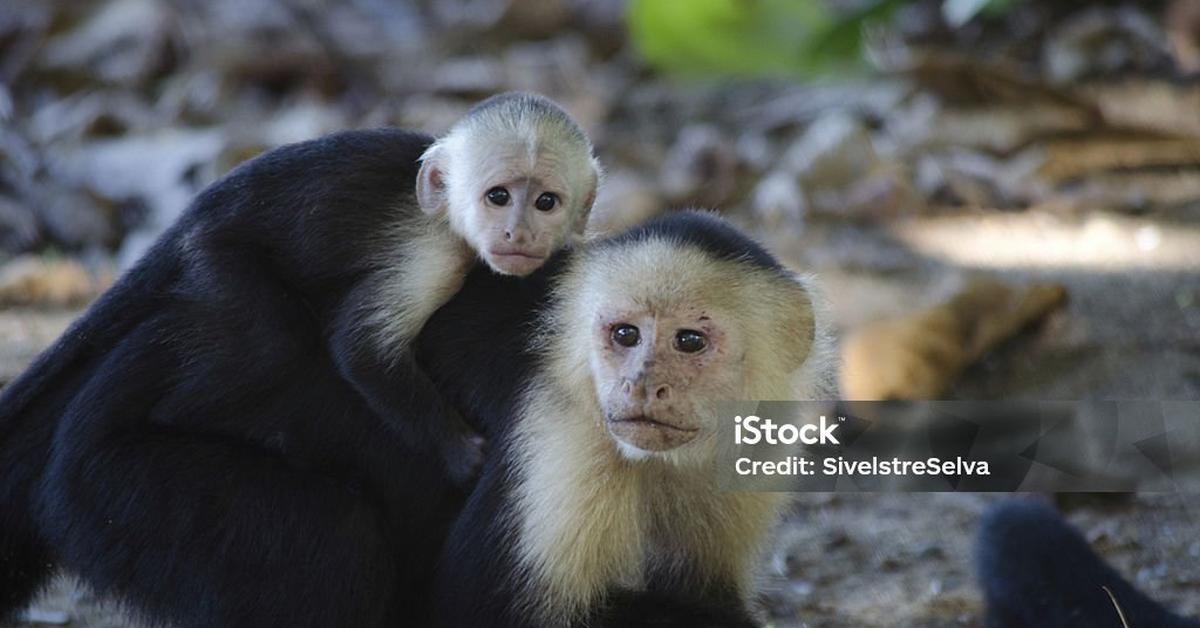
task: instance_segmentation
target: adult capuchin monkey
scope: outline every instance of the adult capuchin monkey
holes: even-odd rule
[[[419,338],[419,357],[437,383],[494,441],[493,455],[443,549],[438,568],[434,625],[440,628],[543,626],[726,628],[756,625],[747,605],[753,564],[781,501],[779,495],[717,492],[711,472],[715,402],[723,399],[822,398],[831,391],[832,354],[811,293],[752,242],[710,215],[683,213],[663,218],[580,250],[563,252],[525,282],[473,271],[458,294],[431,319]],[[1085,540],[1046,505],[1017,500],[992,510],[981,526],[977,560],[991,628],[1139,627],[1200,628],[1200,620],[1180,618],[1132,587],[1090,549]]]
[[[437,627],[550,626],[720,628],[755,625],[747,606],[752,562],[779,504],[775,496],[716,492],[710,473],[714,400],[741,398],[819,398],[828,393],[832,362],[820,318],[814,319],[810,293],[754,244],[713,217],[679,213],[582,250],[562,253],[523,283],[477,271],[469,275],[461,291],[429,321],[419,340],[419,356],[437,383],[496,443],[493,456],[442,552],[435,595]],[[981,526],[977,560],[991,628],[1139,627],[1200,628],[1200,621],[1179,617],[1134,588],[1096,555],[1081,536],[1046,505],[1016,500],[993,509]],[[538,310],[548,291],[555,299]]]
[[[478,258],[493,273],[526,276],[583,229],[600,176],[589,140],[573,120],[550,100],[510,93],[482,102],[440,139],[401,130],[350,131],[276,149],[243,164],[200,194],[180,219],[132,269],[0,396],[0,620],[25,605],[56,566],[65,567],[101,593],[115,595],[150,622],[190,626],[373,626],[388,623],[404,607],[423,604],[430,563],[455,505],[453,487],[470,484],[483,461],[478,440],[415,363],[411,343],[428,317],[454,293]]]
[[[443,627],[612,626],[754,626],[749,606],[755,565],[786,496],[781,494],[722,492],[717,489],[714,464],[718,401],[745,399],[821,399],[831,392],[833,359],[824,321],[815,313],[813,292],[755,243],[712,215],[686,212],[670,215],[618,236],[561,255],[518,290],[513,282],[476,272],[422,332],[420,356],[434,378],[469,416],[480,417],[494,445],[479,483],[455,523],[438,565],[434,625]],[[532,305],[548,289],[553,297],[540,312]],[[470,316],[486,307],[487,317]]]

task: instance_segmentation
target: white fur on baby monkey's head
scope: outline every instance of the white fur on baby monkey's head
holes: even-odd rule
[[[418,181],[418,198],[427,214],[448,210],[447,204],[467,201],[461,195],[473,193],[478,184],[504,174],[549,177],[556,178],[570,188],[570,202],[581,215],[577,216],[580,232],[593,202],[602,172],[594,155],[591,141],[574,119],[552,100],[536,94],[511,92],[491,97],[474,106],[441,138],[432,144],[422,157],[422,173]]]

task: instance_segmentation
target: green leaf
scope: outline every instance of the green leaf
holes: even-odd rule
[[[823,4],[814,0],[632,0],[627,13],[630,33],[639,51],[650,64],[664,70],[686,74],[707,73],[750,75],[794,75],[802,72],[806,63],[806,43],[816,31],[826,27],[832,21]]]
[[[628,12],[628,23],[632,40],[647,62],[661,70],[688,75],[703,74],[800,77],[858,68],[862,65],[862,31],[867,24],[887,18],[905,0],[870,0],[854,13],[839,16],[832,14],[823,0],[632,0]]]

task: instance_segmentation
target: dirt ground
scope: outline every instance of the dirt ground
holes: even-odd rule
[[[1101,215],[1062,217],[1034,210],[1018,214],[961,213],[914,219],[919,225],[896,224],[886,229],[818,223],[799,237],[774,235],[745,222],[792,265],[816,271],[829,295],[835,320],[844,328],[919,308],[943,297],[972,272],[994,272],[1015,281],[1037,278],[1065,283],[1072,301],[1066,309],[967,372],[951,395],[956,398],[1076,399],[1087,398],[1200,399],[1200,277],[1186,269],[1200,268],[1200,229],[1162,226],[1153,215],[1134,219]],[[968,494],[799,494],[764,570],[768,586],[764,601],[774,626],[916,626],[981,626],[982,607],[972,570],[972,545],[978,518],[990,503],[1015,496]],[[1193,495],[1150,494],[1131,496],[1059,496],[1056,500],[1106,558],[1140,587],[1188,614],[1200,615],[1200,506]],[[0,310],[0,382],[9,379],[68,323],[75,311]],[[62,579],[36,607],[46,619],[70,619],[70,625],[96,627],[129,625],[122,614]],[[1090,260],[1084,249],[1128,244],[1147,228],[1163,228],[1162,244],[1115,268],[1105,267],[1103,254]],[[971,259],[970,239],[1009,243],[1006,252],[988,259]],[[1077,248],[1070,264],[1044,259],[1068,243]],[[904,239],[912,232],[939,234],[919,241]]]
[[[1066,286],[1071,301],[1065,309],[969,370],[949,396],[964,399],[1200,399],[1200,311],[1194,304],[1200,295],[1200,232],[1193,223],[1171,224],[1152,214],[1134,218],[1097,213],[1069,216],[1036,209],[1018,214],[964,212],[918,219],[877,230],[842,224],[818,226],[796,241],[778,237],[774,245],[800,267],[815,268],[831,301],[835,320],[846,329],[939,301],[972,273],[993,273],[1013,281],[1056,281]],[[972,573],[972,545],[979,516],[989,503],[1018,496],[987,494],[802,494],[782,533],[772,569],[790,576],[769,605],[778,626],[981,626],[982,603]],[[1095,547],[1136,585],[1188,615],[1200,615],[1200,502],[1191,494],[1061,495],[1055,500]],[[1153,251],[1137,251],[1136,237],[1148,229],[1161,229],[1166,238]]]

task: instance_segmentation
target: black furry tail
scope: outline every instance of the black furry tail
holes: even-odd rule
[[[987,605],[987,628],[1064,628],[1085,626],[1091,628],[1200,628],[1200,621],[1187,619],[1176,615],[1135,589],[1093,551],[1079,532],[1070,526],[1049,505],[1029,500],[1014,500],[1001,504],[986,515],[982,523],[977,551],[979,577]]]
[[[40,536],[33,513],[37,488],[50,452],[55,431],[63,411],[90,374],[92,367],[100,357],[135,326],[160,293],[164,294],[176,270],[171,255],[156,255],[152,251],[107,292],[20,376],[0,391],[0,625],[26,606],[46,582],[55,569],[53,555]]]

